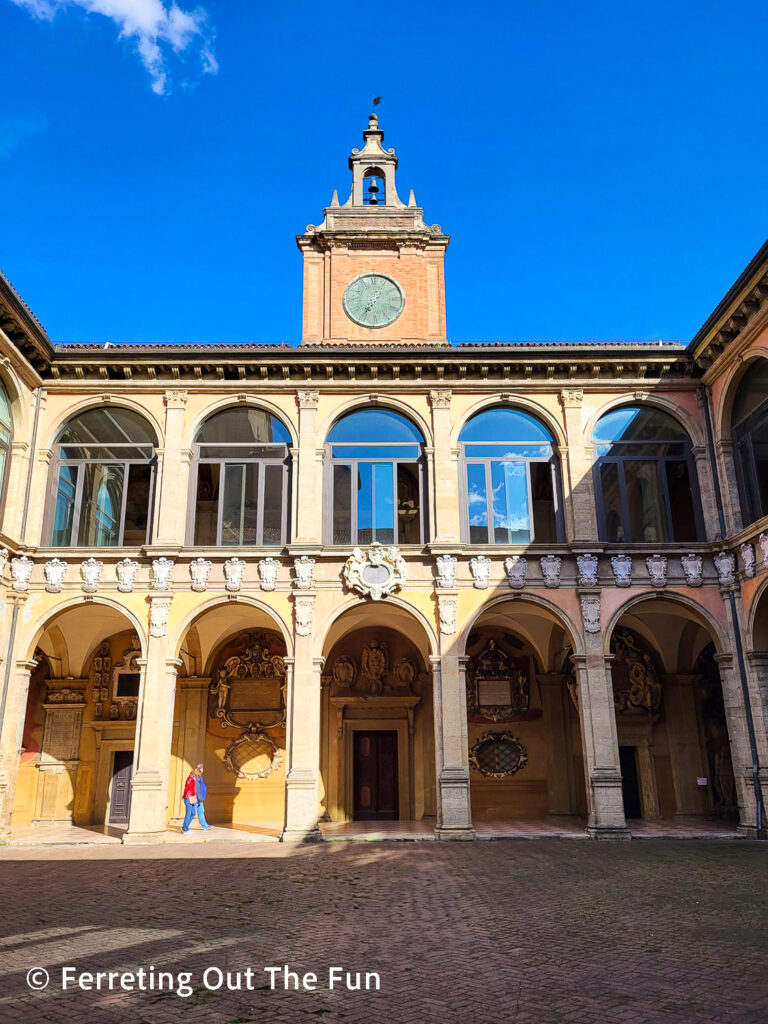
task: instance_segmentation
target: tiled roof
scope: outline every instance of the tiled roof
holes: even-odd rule
[[[0,280],[8,289],[26,311],[40,330],[45,334],[47,333],[44,327],[38,318],[34,313],[8,278],[0,270]]]
[[[396,344],[366,343],[301,345],[297,346],[285,342],[275,343],[213,343],[207,344],[167,343],[62,343],[55,346],[57,354],[111,350],[145,352],[192,353],[202,355],[211,350],[302,352],[310,354],[366,350],[384,352],[424,352],[445,353],[453,350],[522,348],[529,349],[568,349],[575,348],[591,350],[646,349],[660,349],[685,350],[688,343],[681,341],[494,341],[490,342],[457,342],[444,345],[417,345],[410,343]]]

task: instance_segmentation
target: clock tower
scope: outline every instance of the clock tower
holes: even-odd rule
[[[395,179],[398,162],[394,149],[383,149],[383,134],[375,114],[371,114],[362,149],[353,149],[348,163],[352,173],[352,190],[347,202],[340,205],[336,191],[320,225],[308,225],[304,234],[296,237],[303,256],[303,325],[302,344],[446,344],[444,256],[449,240],[438,225],[427,225],[411,191],[407,206],[398,196]]]

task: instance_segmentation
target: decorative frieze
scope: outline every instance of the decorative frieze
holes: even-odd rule
[[[583,621],[586,632],[593,633],[599,633],[601,630],[601,618],[600,593],[580,594],[580,599]]]
[[[632,580],[632,558],[624,553],[611,557],[610,562],[617,587],[627,587],[631,586]]]
[[[296,589],[305,590],[311,589],[314,585],[314,571],[316,563],[315,559],[303,555],[298,558],[294,559],[294,585]]]
[[[474,583],[475,589],[487,589],[490,581],[490,573],[491,561],[487,556],[480,555],[472,558],[469,563],[470,570]]]
[[[440,556],[436,559],[437,571],[437,585],[441,588],[454,588],[456,585],[456,577],[457,557],[445,554]]]
[[[518,590],[524,588],[527,568],[527,561],[524,556],[516,555],[508,556],[504,561],[504,568],[510,588]]]
[[[210,576],[212,565],[211,561],[202,557],[198,557],[190,562],[189,566],[189,570],[191,581],[191,589],[195,592],[206,592]]]
[[[755,576],[756,568],[756,559],[755,550],[752,544],[748,542],[743,542],[739,548],[744,567],[744,573],[746,578],[751,578]]]
[[[174,565],[173,561],[163,556],[153,560],[151,564],[152,580],[152,586],[154,590],[161,591],[166,591],[170,589],[171,577]]]
[[[718,581],[721,586],[728,586],[733,585],[736,581],[735,573],[736,571],[736,558],[733,553],[725,551],[720,551],[715,555],[713,560],[718,576]]]
[[[55,557],[44,564],[44,573],[46,581],[46,591],[50,593],[60,593],[62,589],[62,585],[68,568],[67,562]]]
[[[666,557],[660,554],[654,554],[646,558],[646,566],[649,574],[651,585],[658,588],[665,587],[667,582],[667,571],[668,561]]]
[[[279,561],[272,557],[268,557],[259,561],[257,565],[258,574],[260,579],[260,586],[263,591],[274,591],[280,566]]]
[[[703,560],[701,555],[694,553],[689,553],[681,558],[681,565],[687,585],[691,587],[700,587],[703,583],[702,571],[703,565]]]
[[[313,628],[313,618],[315,597],[311,595],[304,595],[294,597],[294,604],[295,626],[297,635],[302,636],[308,636],[312,634]]]
[[[33,570],[34,564],[32,560],[27,555],[12,558],[11,563],[12,587],[15,592],[22,593],[28,591],[30,578]]]
[[[139,567],[138,561],[126,557],[116,563],[115,570],[118,583],[117,588],[120,593],[130,593],[133,591]]]
[[[458,600],[456,596],[444,594],[438,594],[438,605],[440,628],[441,633],[445,635],[451,635],[456,633],[457,625]]]
[[[560,577],[562,561],[559,556],[552,555],[548,555],[540,558],[540,566],[546,588],[556,588],[560,586]]]
[[[406,565],[397,547],[391,546],[386,548],[379,544],[373,543],[365,553],[360,547],[354,548],[352,555],[347,559],[343,571],[344,583],[351,589],[374,600],[379,600],[403,586],[407,577]]]
[[[91,557],[81,563],[80,570],[80,574],[82,581],[82,588],[85,593],[90,594],[96,593],[103,574],[103,562]]]
[[[224,562],[223,567],[225,582],[225,587],[228,592],[233,593],[239,592],[243,584],[246,564],[244,560],[237,557],[232,557]]]
[[[581,587],[592,587],[597,586],[598,582],[597,572],[598,570],[598,559],[596,555],[589,553],[585,553],[577,556],[578,582]]]

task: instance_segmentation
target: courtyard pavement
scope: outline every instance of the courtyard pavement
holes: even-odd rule
[[[99,846],[0,847],[0,1022],[131,1024],[272,1024],[314,1022],[504,1024],[683,1022],[758,1024],[768,1019],[768,844],[745,841],[655,840],[607,843],[532,840],[464,843],[340,842],[315,845],[213,843],[154,847]],[[283,967],[318,976],[315,990],[283,990]],[[346,990],[346,971],[380,977],[380,990]],[[74,985],[89,986],[62,991],[63,968]],[[341,980],[328,987],[331,967],[341,967]],[[278,967],[273,991],[265,967]],[[240,989],[227,991],[227,972]]]

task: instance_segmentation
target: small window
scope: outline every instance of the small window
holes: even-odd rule
[[[289,455],[290,435],[282,423],[264,410],[238,407],[217,412],[201,426],[194,442],[197,465],[194,534],[194,545],[215,546],[281,545],[287,540],[287,507],[289,483]]]
[[[622,407],[606,414],[598,421],[592,436],[596,454],[595,479],[601,539],[613,543],[655,543],[696,541],[700,534],[698,497],[692,485],[696,478],[690,440],[684,428],[666,412],[648,407]]]
[[[485,776],[499,780],[514,776],[527,765],[527,752],[518,738],[508,732],[499,733],[486,733],[475,742],[470,753],[470,765]]]
[[[744,524],[747,526],[768,514],[768,360],[762,359],[753,364],[746,372],[738,388],[732,414],[732,429],[740,499]]]
[[[533,543],[553,543],[562,539],[557,464],[552,437],[540,422],[520,410],[497,408],[479,413],[466,424],[460,435],[466,508],[464,531],[469,543],[477,544],[523,545]]]
[[[365,410],[345,416],[331,430],[327,443],[329,453],[330,523],[329,542],[335,544],[420,544],[423,539],[423,437],[414,424],[396,413],[386,410]]]

